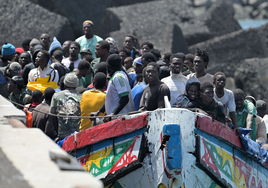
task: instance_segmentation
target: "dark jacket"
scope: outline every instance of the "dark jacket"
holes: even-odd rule
[[[213,98],[213,102],[208,106],[204,105],[201,98],[199,98],[194,101],[192,101],[185,107],[188,108],[192,109],[194,108],[198,108],[208,113],[213,112],[216,116],[216,120],[221,122],[225,124],[226,123],[225,116],[224,108],[222,104],[223,103],[221,103],[217,101]]]
[[[57,137],[58,123],[57,118],[53,116],[49,115],[50,105],[48,102],[44,102],[35,107],[35,110],[33,111],[32,116],[32,127],[40,128],[44,133],[52,139],[54,139]],[[45,113],[42,113],[35,111],[36,110],[43,112]]]

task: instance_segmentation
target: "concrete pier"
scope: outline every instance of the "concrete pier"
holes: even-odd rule
[[[77,171],[61,170],[54,161],[51,160],[49,153],[52,152],[56,154],[61,155],[67,158],[72,157],[58,146],[38,128],[26,128],[22,122],[25,118],[25,113],[13,106],[14,105],[0,95],[0,170],[0,187],[21,187],[26,188],[30,187],[37,188],[57,187],[70,188],[102,188],[103,184],[98,180],[95,179],[90,173],[83,171]]]

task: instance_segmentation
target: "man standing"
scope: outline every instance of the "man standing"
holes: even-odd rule
[[[50,36],[48,34],[44,33],[40,36],[40,44],[43,46],[46,51],[48,51],[50,46]]]
[[[62,60],[62,64],[66,66],[71,71],[72,71],[76,68],[78,68],[79,62],[83,60],[78,56],[80,51],[80,44],[77,42],[73,42],[70,44],[69,53],[69,57]]]
[[[176,102],[176,100],[178,96],[183,94],[184,93],[187,80],[188,80],[187,77],[183,76],[181,72],[182,68],[183,68],[184,56],[182,53],[176,53],[178,54],[173,54],[170,59],[171,63],[170,64],[171,71],[171,75],[167,77],[162,79],[161,81],[165,83],[168,87],[170,91],[171,100],[170,101],[171,106],[173,106]]]
[[[148,83],[149,83],[145,88],[142,95],[140,103],[140,107],[139,111],[152,111],[157,109],[158,108],[163,108],[165,107],[164,100],[164,96],[168,96],[168,97],[170,101],[170,91],[167,85],[161,81],[159,79],[159,66],[154,62],[152,62],[147,65],[145,74],[147,78]]]
[[[257,112],[255,107],[254,104],[245,99],[244,92],[240,89],[235,89],[233,93],[234,93],[235,100],[236,106],[236,114],[235,112],[237,122],[237,126],[240,127],[248,129],[252,129],[252,130],[249,134],[252,140],[255,141],[256,139],[256,120]]]
[[[35,108],[37,111],[33,111],[32,114],[32,127],[40,128],[46,135],[52,139],[55,139],[57,136],[58,125],[57,118],[54,116],[49,115],[50,105],[52,97],[55,92],[55,90],[51,87],[49,87],[45,89],[44,94],[44,102],[43,102],[35,107]],[[39,111],[44,112],[44,113],[37,112]]]
[[[83,24],[84,35],[76,39],[75,41],[79,43],[81,47],[81,50],[86,50],[84,49],[89,48],[92,53],[93,53],[93,57],[96,58],[95,53],[95,47],[98,41],[104,40],[102,38],[98,36],[93,34],[93,27],[94,25],[92,21],[88,20],[85,20]]]
[[[25,105],[25,99],[30,96],[25,90],[24,87],[24,82],[22,77],[18,76],[13,76],[9,84],[8,85],[8,89],[11,93],[10,96],[10,100],[14,102],[18,103],[22,105]],[[23,109],[23,106],[21,106],[14,104],[18,109]]]
[[[137,50],[134,46],[135,38],[136,37],[130,34],[128,34],[125,38],[124,43],[124,47],[131,51],[131,55],[130,56],[134,59],[140,56],[141,55],[139,51],[140,50]]]
[[[112,78],[109,81],[107,90],[106,94],[105,103],[99,111],[95,114],[93,115],[99,115],[100,113],[104,113],[104,111],[106,111],[106,115],[110,115],[121,114],[131,112],[135,110],[130,86],[128,78],[124,71],[122,71],[123,69],[121,62],[121,57],[117,54],[113,54],[108,57],[107,62],[109,76]]]
[[[7,99],[10,94],[10,93],[7,88],[7,85],[13,76],[21,76],[21,68],[20,64],[16,62],[11,62],[13,63],[9,64],[5,67],[0,67],[0,95],[1,95]]]
[[[101,41],[99,41],[96,45],[95,50],[95,54],[97,58],[98,59],[96,59],[91,62],[91,66],[94,72],[96,70],[99,63],[102,62],[106,62],[107,59],[109,55],[110,45],[107,41],[103,40]]]
[[[215,87],[214,90],[214,97],[215,99],[223,104],[225,112],[227,122],[230,122],[230,120],[228,116],[228,112],[229,110],[229,115],[231,119],[233,125],[235,130],[237,127],[236,117],[235,115],[236,107],[234,97],[234,95],[232,91],[225,88],[224,88],[226,84],[226,78],[225,74],[221,72],[218,72],[214,74],[213,78],[214,82],[213,82]]]
[[[49,81],[53,81],[57,83],[58,83],[59,79],[59,75],[57,71],[50,66],[48,64],[50,57],[49,53],[47,51],[43,50],[42,50],[38,52],[36,56],[35,63],[37,67],[37,68],[32,69],[29,73],[28,77],[28,81],[36,81],[37,78],[48,78],[49,76]]]
[[[79,131],[79,126],[81,121],[80,118],[75,118],[75,116],[80,116],[81,114],[80,105],[81,95],[77,93],[75,89],[78,85],[78,79],[76,75],[74,74],[67,74],[64,79],[64,84],[65,90],[55,93],[52,98],[50,108],[50,113],[53,114],[67,116],[74,116],[74,118],[66,118],[58,117],[58,135],[59,139],[62,139],[69,135],[74,131]]]
[[[94,77],[93,84],[94,88],[88,91],[85,91],[82,96],[80,104],[81,106],[81,115],[84,116],[88,116],[92,113],[90,112],[94,112],[98,110],[102,107],[105,102],[105,99],[106,95],[103,91],[103,89],[106,85],[106,76],[104,73],[100,72],[98,72]],[[80,131],[84,130],[88,128],[92,127],[92,121],[88,118],[82,118],[81,120]],[[102,117],[105,114],[101,114]]]
[[[193,73],[186,76],[189,78],[193,76],[197,77],[201,84],[207,82],[211,83],[213,86],[213,75],[210,74],[205,72],[205,70],[207,67],[209,61],[209,57],[206,51],[204,50],[200,50],[198,47],[197,50],[195,54],[194,61],[194,65],[195,73]]]
[[[0,67],[3,67],[8,65],[9,61],[10,61],[14,58],[15,54],[16,53],[15,48],[12,44],[8,43],[7,43],[3,45],[2,48],[0,59]]]

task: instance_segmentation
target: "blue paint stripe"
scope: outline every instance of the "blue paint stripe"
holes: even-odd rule
[[[136,136],[137,136],[141,135],[145,133],[145,127],[134,132],[124,135],[117,137],[114,140],[114,144],[116,145],[118,143],[128,139],[133,138]],[[108,139],[91,145],[91,149],[90,152],[91,154],[103,148],[104,149],[105,147],[113,145],[113,139]],[[87,154],[88,148],[89,147],[84,147],[80,149],[77,149],[75,153],[76,158],[79,158]]]

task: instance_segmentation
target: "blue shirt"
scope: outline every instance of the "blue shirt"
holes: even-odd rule
[[[136,84],[135,87],[131,90],[134,103],[135,109],[137,111],[139,110],[139,106],[143,91],[146,86],[147,85],[143,82],[140,83],[140,82]]]

